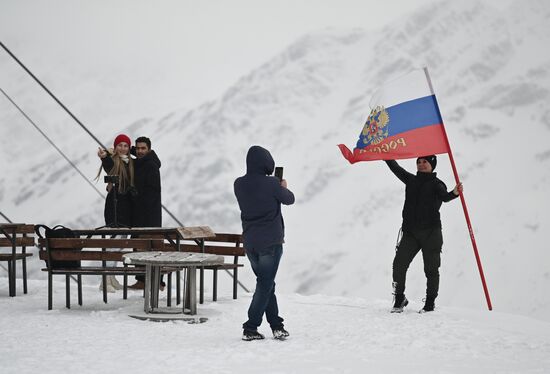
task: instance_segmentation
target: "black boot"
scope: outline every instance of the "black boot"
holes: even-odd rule
[[[425,304],[423,308],[419,311],[419,313],[423,313],[430,312],[434,311],[435,307],[435,298],[437,297],[431,296],[427,296],[425,299]]]
[[[289,332],[282,327],[275,329],[272,330],[274,338],[275,339],[280,340],[284,340],[289,337]]]
[[[265,338],[263,334],[262,334],[257,331],[247,330],[243,330],[243,333],[242,340],[247,341],[257,340],[261,340]]]
[[[395,297],[393,308],[392,307],[391,313],[399,313],[403,312],[403,308],[408,305],[408,301],[404,294],[396,294]]]

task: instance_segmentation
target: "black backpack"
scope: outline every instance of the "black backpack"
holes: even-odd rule
[[[38,224],[40,225],[35,225],[35,232],[39,238],[44,238],[40,231],[41,228],[43,228],[45,233],[45,238],[76,238],[76,236],[72,230],[66,227],[61,225],[57,225],[52,228],[42,224]],[[52,268],[77,268],[81,266],[81,262],[77,260],[70,260],[66,261],[60,260],[55,260],[51,262]],[[47,267],[49,261],[45,260]]]

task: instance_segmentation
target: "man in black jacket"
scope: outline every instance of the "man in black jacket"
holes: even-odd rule
[[[434,172],[437,162],[436,155],[431,155],[417,158],[417,171],[416,175],[410,173],[405,170],[394,160],[386,161],[390,169],[406,186],[406,196],[403,210],[402,237],[398,245],[393,264],[393,282],[395,299],[392,313],[400,313],[408,303],[404,293],[405,287],[406,273],[410,264],[418,252],[422,250],[424,269],[427,280],[426,298],[424,307],[420,311],[421,313],[433,311],[435,307],[435,300],[438,295],[439,283],[439,269],[441,260],[440,255],[443,242],[439,209],[443,202],[448,202],[459,196],[463,189],[461,183],[457,184],[452,191],[448,192],[444,183],[438,179]]]
[[[137,193],[134,197],[133,202],[132,227],[162,227],[162,219],[161,190],[160,169],[161,163],[154,150],[151,149],[151,142],[149,138],[143,136],[136,139],[135,144],[135,154],[137,158],[134,162],[134,183]],[[144,285],[145,277],[139,275],[135,277],[137,282],[128,287],[132,289],[143,289]],[[164,288],[163,282],[160,289]]]
[[[234,190],[241,212],[244,247],[252,268],[257,278],[256,288],[248,312],[248,319],[243,325],[243,340],[251,340],[264,339],[264,335],[260,334],[256,329],[261,325],[264,312],[275,339],[284,339],[289,336],[288,332],[284,329],[283,320],[279,315],[278,305],[275,293],[275,279],[282,253],[284,240],[284,224],[281,212],[281,204],[290,205],[294,203],[295,199],[293,193],[287,189],[287,182],[270,176],[274,170],[274,161],[269,151],[259,146],[251,146],[246,157],[247,171],[245,175],[236,179],[234,183]]]

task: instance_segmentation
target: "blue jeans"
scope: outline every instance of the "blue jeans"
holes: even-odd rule
[[[262,249],[247,250],[246,253],[252,268],[257,278],[255,291],[248,311],[248,321],[243,324],[243,329],[252,331],[256,331],[261,324],[264,313],[268,322],[273,330],[283,328],[283,319],[279,315],[277,300],[275,294],[275,279],[281,257],[283,250],[282,245],[278,244]]]

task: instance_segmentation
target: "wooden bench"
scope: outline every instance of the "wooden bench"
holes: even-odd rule
[[[202,305],[204,301],[204,270],[213,270],[213,301],[217,301],[218,270],[232,271],[233,281],[233,298],[237,299],[238,277],[238,268],[244,265],[239,263],[239,257],[245,256],[241,234],[231,234],[219,233],[214,237],[202,238],[200,240],[183,237],[176,238],[173,233],[166,233],[162,234],[141,234],[140,238],[126,239],[100,238],[87,238],[39,239],[40,259],[45,260],[50,264],[52,260],[102,261],[102,266],[95,266],[87,265],[76,268],[53,268],[49,266],[41,270],[48,271],[48,309],[52,309],[52,275],[66,275],[66,306],[70,309],[70,289],[69,283],[71,275],[77,275],[79,305],[82,305],[81,275],[124,275],[123,292],[123,298],[127,299],[127,275],[145,275],[145,269],[141,267],[132,267],[122,266],[110,267],[106,266],[106,261],[121,261],[123,255],[134,250],[143,251],[151,250],[172,251],[177,250],[176,241],[180,251],[189,252],[201,252],[226,256],[230,256],[233,261],[216,266],[207,266],[200,268],[200,293],[199,300]],[[169,275],[167,284],[168,294],[167,306],[170,306],[171,298],[171,278]],[[177,304],[180,304],[180,278],[178,270],[177,275]],[[73,230],[79,235],[90,235],[91,231],[87,230]],[[104,288],[103,295],[104,302],[107,302],[107,292]],[[109,249],[119,250],[124,249],[118,252],[109,251]]]
[[[232,270],[231,274],[233,279],[233,299],[237,299],[238,279],[238,268],[245,266],[239,262],[239,258],[245,256],[245,250],[242,245],[242,235],[238,234],[216,233],[214,237],[204,239],[204,249],[198,246],[184,241],[181,245],[181,251],[188,252],[200,252],[232,257],[232,262],[227,262],[222,265],[212,266],[206,266],[200,269],[200,273],[199,301],[202,305],[204,301],[204,270],[213,270],[213,301],[217,301],[218,270],[224,270],[228,271]]]
[[[107,261],[122,261],[122,256],[135,250],[142,251],[165,249],[164,239],[131,239],[109,238],[39,238],[38,242],[40,259],[46,261],[46,268],[41,269],[48,272],[48,310],[52,310],[53,298],[53,275],[65,275],[66,291],[66,307],[70,309],[70,276],[76,276],[78,287],[78,304],[82,306],[82,275],[103,275],[103,284],[105,284],[107,275],[124,275],[123,290],[123,298],[127,299],[127,277],[133,275],[145,275],[145,269],[140,267],[129,267],[121,262],[121,266],[107,266]],[[71,267],[52,266],[53,261],[79,261],[81,266]],[[168,304],[171,299],[171,279],[168,278]],[[103,301],[107,304],[107,288],[103,287]],[[101,265],[96,264],[101,261]]]
[[[10,253],[5,252],[0,254],[0,261],[7,262],[8,268],[9,292],[9,296],[16,297],[16,262],[21,259],[22,265],[23,292],[27,295],[27,275],[26,258],[32,256],[32,253],[27,253],[25,248],[35,246],[34,237],[34,227],[32,224],[12,223],[9,224],[0,224],[0,250],[7,248],[11,249]]]

